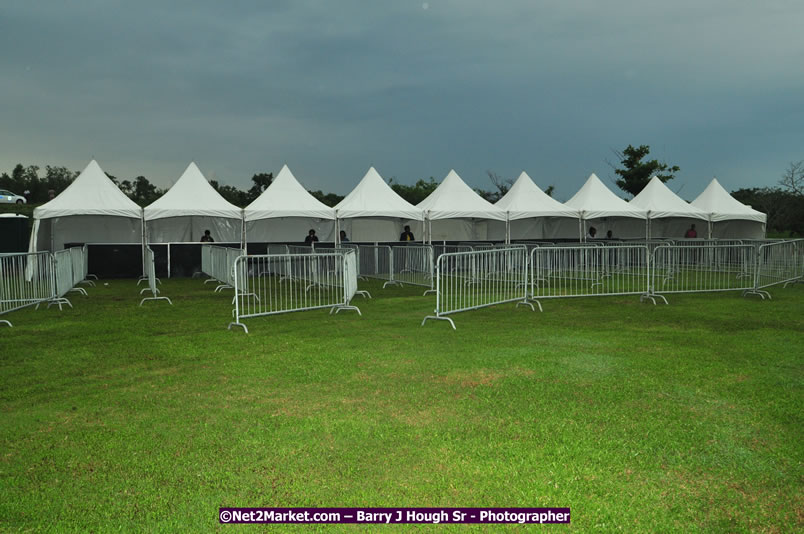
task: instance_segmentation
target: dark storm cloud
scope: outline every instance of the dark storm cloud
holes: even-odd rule
[[[488,187],[487,168],[509,177],[526,169],[542,187],[555,183],[559,198],[567,200],[591,172],[611,176],[612,149],[631,144],[650,144],[654,155],[683,167],[672,186],[689,199],[698,194],[714,174],[730,189],[774,184],[789,161],[801,159],[804,43],[798,24],[804,14],[799,2],[560,2],[350,2],[29,3],[4,3],[0,8],[1,69],[0,170],[10,170],[15,163],[64,164],[79,170],[93,154],[108,171],[124,177],[143,174],[163,186],[175,180],[192,158],[214,178],[243,187],[253,172],[276,170],[286,161],[307,187],[348,193],[369,166],[406,183],[433,175],[439,181],[452,166],[473,186]]]

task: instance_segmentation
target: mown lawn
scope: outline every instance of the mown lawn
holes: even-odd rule
[[[572,525],[549,528],[612,531],[789,532],[804,529],[804,416],[804,285],[773,289],[771,302],[734,294],[669,295],[670,306],[640,303],[638,297],[546,300],[543,314],[510,304],[455,315],[457,332],[443,322],[419,323],[433,308],[434,298],[413,287],[381,289],[378,283],[365,284],[375,299],[355,299],[363,313],[316,311],[244,320],[251,333],[225,330],[231,317],[230,294],[214,293],[198,280],[168,280],[161,289],[175,303],[147,302],[141,309],[134,280],[112,280],[72,299],[75,309],[25,310],[7,315],[15,327],[0,326],[0,445],[0,531],[254,531],[265,527],[218,525],[219,506],[386,506],[571,507]],[[300,526],[278,525],[273,531],[403,531],[411,526]],[[521,526],[422,525],[421,531],[521,531]]]

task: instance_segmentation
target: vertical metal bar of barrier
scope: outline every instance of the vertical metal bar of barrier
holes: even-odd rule
[[[157,286],[155,271],[155,260],[153,251],[150,247],[146,246],[145,251],[145,263],[146,275],[148,283],[148,287],[141,290],[140,295],[147,291],[150,291],[152,296],[143,298],[140,302],[139,306],[141,307],[144,302],[150,300],[165,300],[172,306],[172,301],[167,297],[163,296],[159,296],[160,291]]]

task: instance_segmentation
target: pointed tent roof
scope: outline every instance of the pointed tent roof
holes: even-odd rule
[[[296,179],[285,164],[267,189],[256,199],[244,209],[245,221],[251,221],[270,218],[293,217],[304,217],[326,219],[335,219],[335,210],[327,206],[311,195]]]
[[[142,209],[125,195],[107,176],[94,159],[93,159],[72,183],[55,198],[34,210],[34,219],[42,219],[78,215],[108,215],[140,219],[142,215]]]
[[[422,211],[405,200],[394,191],[381,177],[372,166],[355,188],[339,203],[334,207],[339,218],[364,217],[392,217],[417,220],[422,218]]]
[[[710,215],[712,221],[735,220],[748,220],[766,223],[767,218],[766,214],[760,212],[736,200],[721,186],[717,179],[713,179],[707,187],[691,204],[693,206],[702,210],[706,213]]]
[[[630,200],[628,204],[647,211],[650,219],[673,217],[687,217],[708,220],[708,213],[691,205],[679,197],[668,188],[657,176],[653,176],[640,193]]]
[[[426,198],[416,206],[422,209],[430,220],[457,218],[481,218],[505,221],[507,216],[504,211],[485,200],[474,192],[452,169],[439,186]]]
[[[178,180],[163,196],[144,208],[144,212],[146,221],[172,217],[191,216],[202,216],[240,219],[242,215],[242,210],[224,199],[208,182],[194,162],[191,162]]]
[[[507,212],[510,220],[535,217],[567,217],[578,218],[579,214],[577,210],[568,207],[554,199],[542,191],[532,180],[524,170],[510,189],[495,205]]]
[[[585,220],[606,217],[628,217],[646,219],[647,214],[644,210],[631,206],[624,200],[618,197],[607,188],[593,172],[584,185],[565,205],[580,211],[582,216]]]

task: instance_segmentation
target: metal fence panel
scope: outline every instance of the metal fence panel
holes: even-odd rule
[[[755,254],[753,245],[723,245],[701,244],[694,246],[688,243],[681,245],[662,245],[653,250],[653,261],[651,294],[753,290],[755,281]]]
[[[228,326],[242,326],[247,333],[247,328],[241,321],[245,318],[325,308],[330,308],[330,313],[346,309],[354,310],[360,313],[359,309],[349,303],[357,291],[357,268],[355,253],[350,250],[330,253],[315,252],[295,254],[241,256],[237,258],[234,269],[235,277],[234,321]]]
[[[145,247],[145,265],[146,276],[148,283],[148,287],[141,290],[140,295],[149,290],[152,296],[146,297],[141,300],[139,306],[142,306],[143,303],[148,300],[166,300],[171,306],[173,302],[167,297],[159,296],[160,291],[157,287],[156,276],[156,270],[154,254],[153,250],[149,247]]]
[[[392,280],[397,283],[423,286],[433,290],[434,283],[433,270],[433,247],[426,245],[401,245],[392,247],[391,256],[393,262],[392,275]]]
[[[436,302],[435,315],[424,317],[422,325],[429,319],[447,320],[455,330],[455,323],[446,315],[508,302],[516,302],[534,308],[528,301],[527,278],[527,250],[522,246],[517,248],[497,249],[442,254],[436,262]]]
[[[758,290],[779,284],[788,284],[802,281],[804,277],[804,240],[795,240],[780,242],[768,242],[761,244],[757,247],[757,265],[754,288]]]
[[[15,310],[49,301],[55,297],[55,283],[52,256],[47,251],[38,253],[0,254],[0,316]],[[11,322],[3,319],[0,323],[12,326]]]
[[[621,295],[637,294],[648,297],[649,293],[650,271],[648,247],[644,245],[625,245],[613,247],[592,246],[570,246],[534,248],[531,252],[531,274],[530,279],[531,297],[535,299]]]

